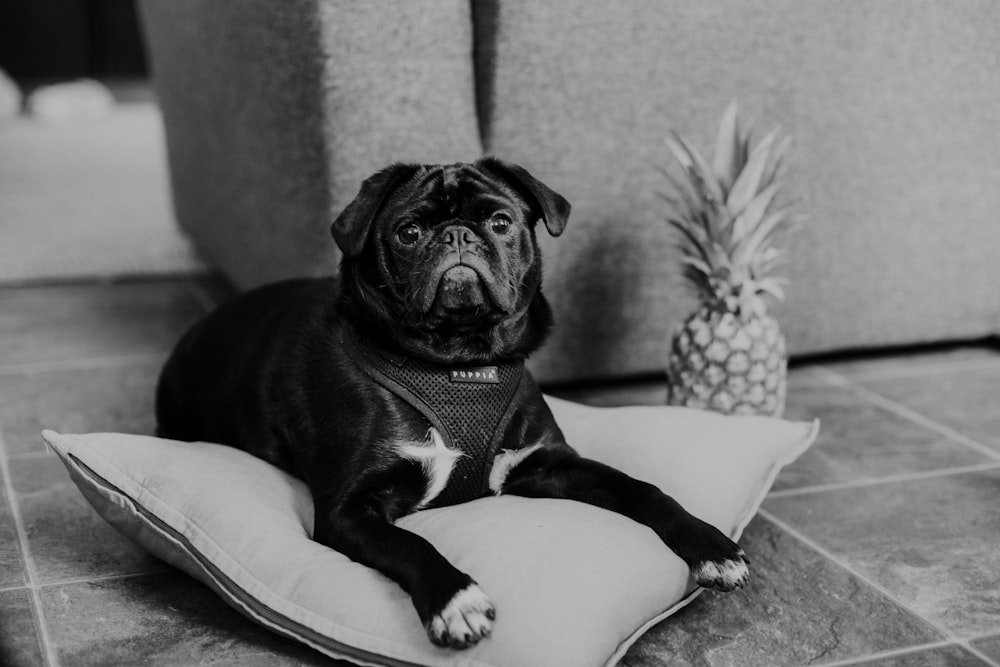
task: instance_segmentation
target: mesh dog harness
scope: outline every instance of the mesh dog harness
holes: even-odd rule
[[[489,366],[471,367],[464,366],[450,367],[431,363],[424,360],[392,353],[345,333],[341,339],[349,355],[364,373],[419,411],[440,433],[447,447],[464,453],[456,462],[445,488],[431,503],[432,507],[451,505],[479,498],[488,493],[488,478],[494,455],[517,403],[514,399],[521,389],[525,372],[523,359]]]

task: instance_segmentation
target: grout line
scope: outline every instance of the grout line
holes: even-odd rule
[[[834,564],[866,584],[894,603],[902,609],[910,613],[941,634],[952,642],[959,640],[952,632],[913,609],[890,591],[867,576],[857,571],[842,559],[797,529],[777,517],[767,510],[761,508],[757,511],[761,516]]]
[[[49,450],[47,449],[43,451],[34,451],[12,454],[8,454],[6,458],[9,461],[18,461],[40,459],[50,458],[55,455]]]
[[[823,372],[831,385],[842,387],[850,391],[874,404],[965,446],[985,455],[992,460],[1000,460],[1000,453],[987,446],[960,433],[951,428],[922,415],[903,405],[885,397],[870,389],[855,383],[851,379],[824,367],[816,367]]]
[[[130,355],[59,361],[28,362],[17,364],[0,364],[0,376],[47,372],[99,369],[121,368],[125,367],[155,365],[163,363],[166,356],[166,352]]]
[[[0,587],[0,593],[5,593],[13,591],[23,590],[28,591],[29,587],[26,585],[18,585],[12,586]]]
[[[1000,461],[972,465],[892,475],[874,478],[824,484],[774,491],[767,494],[767,498],[783,498],[829,491],[834,491],[867,487],[884,484],[917,481],[970,473],[988,471],[1000,469]]]
[[[903,647],[876,652],[865,656],[849,658],[826,663],[821,663],[822,667],[861,667],[876,660],[905,656],[929,650],[956,645],[956,642],[948,640]]]
[[[990,657],[971,645],[970,640],[957,640],[951,641],[942,641],[883,651],[859,658],[850,658],[827,663],[822,663],[822,667],[862,667],[875,661],[888,658],[903,657],[941,648],[947,648],[953,646],[962,648],[981,660],[989,667],[1000,667],[1000,664]]]
[[[102,575],[91,577],[82,577],[41,583],[34,585],[38,588],[46,588],[87,583],[104,582],[121,580],[170,573],[171,569],[167,567],[162,568],[121,574]]]
[[[25,573],[28,581],[26,587],[29,591],[35,614],[35,620],[42,652],[46,665],[53,667],[58,667],[59,663],[57,654],[52,643],[48,625],[44,612],[38,588],[35,583],[37,576],[34,567],[34,562],[31,556],[31,549],[21,514],[19,503],[14,489],[12,477],[6,457],[6,447],[3,436],[0,430],[0,475],[5,489],[17,539],[20,544]]]
[[[991,667],[1000,667],[1000,662],[998,662],[975,647],[971,643],[969,639],[959,642],[961,646]]]

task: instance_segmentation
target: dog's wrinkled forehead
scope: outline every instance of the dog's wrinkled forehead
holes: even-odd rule
[[[394,198],[399,205],[408,206],[415,214],[448,219],[460,218],[467,219],[480,219],[501,208],[521,207],[527,208],[527,204],[512,187],[496,177],[468,164],[426,166],[413,177],[408,185],[401,188]]]

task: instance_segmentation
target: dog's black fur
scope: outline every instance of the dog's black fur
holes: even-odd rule
[[[242,448],[306,480],[315,502],[315,540],[389,576],[409,593],[433,643],[463,649],[489,634],[496,611],[469,575],[458,570],[424,539],[393,524],[394,520],[427,504],[429,483],[424,464],[403,452],[402,443],[433,449],[426,417],[367,376],[344,351],[342,335],[356,336],[382,349],[444,365],[480,365],[522,359],[542,345],[553,319],[541,290],[541,260],[534,232],[540,220],[552,236],[562,234],[571,208],[567,201],[519,167],[490,157],[471,164],[440,166],[394,165],[371,176],[331,229],[343,253],[339,279],[298,279],[261,287],[232,300],[195,326],[179,343],[161,374],[157,397],[159,435],[178,440],[219,442]],[[747,572],[743,551],[713,527],[692,516],[662,491],[602,464],[578,456],[565,441],[536,385],[527,377],[498,448],[521,451],[495,493],[574,499],[612,510],[647,525],[688,564],[700,585],[726,590],[745,584]]]

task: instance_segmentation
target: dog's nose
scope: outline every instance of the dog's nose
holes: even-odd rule
[[[443,230],[440,240],[442,244],[448,245],[457,250],[460,250],[465,247],[475,244],[477,241],[475,234],[467,227],[460,225],[452,225]]]

